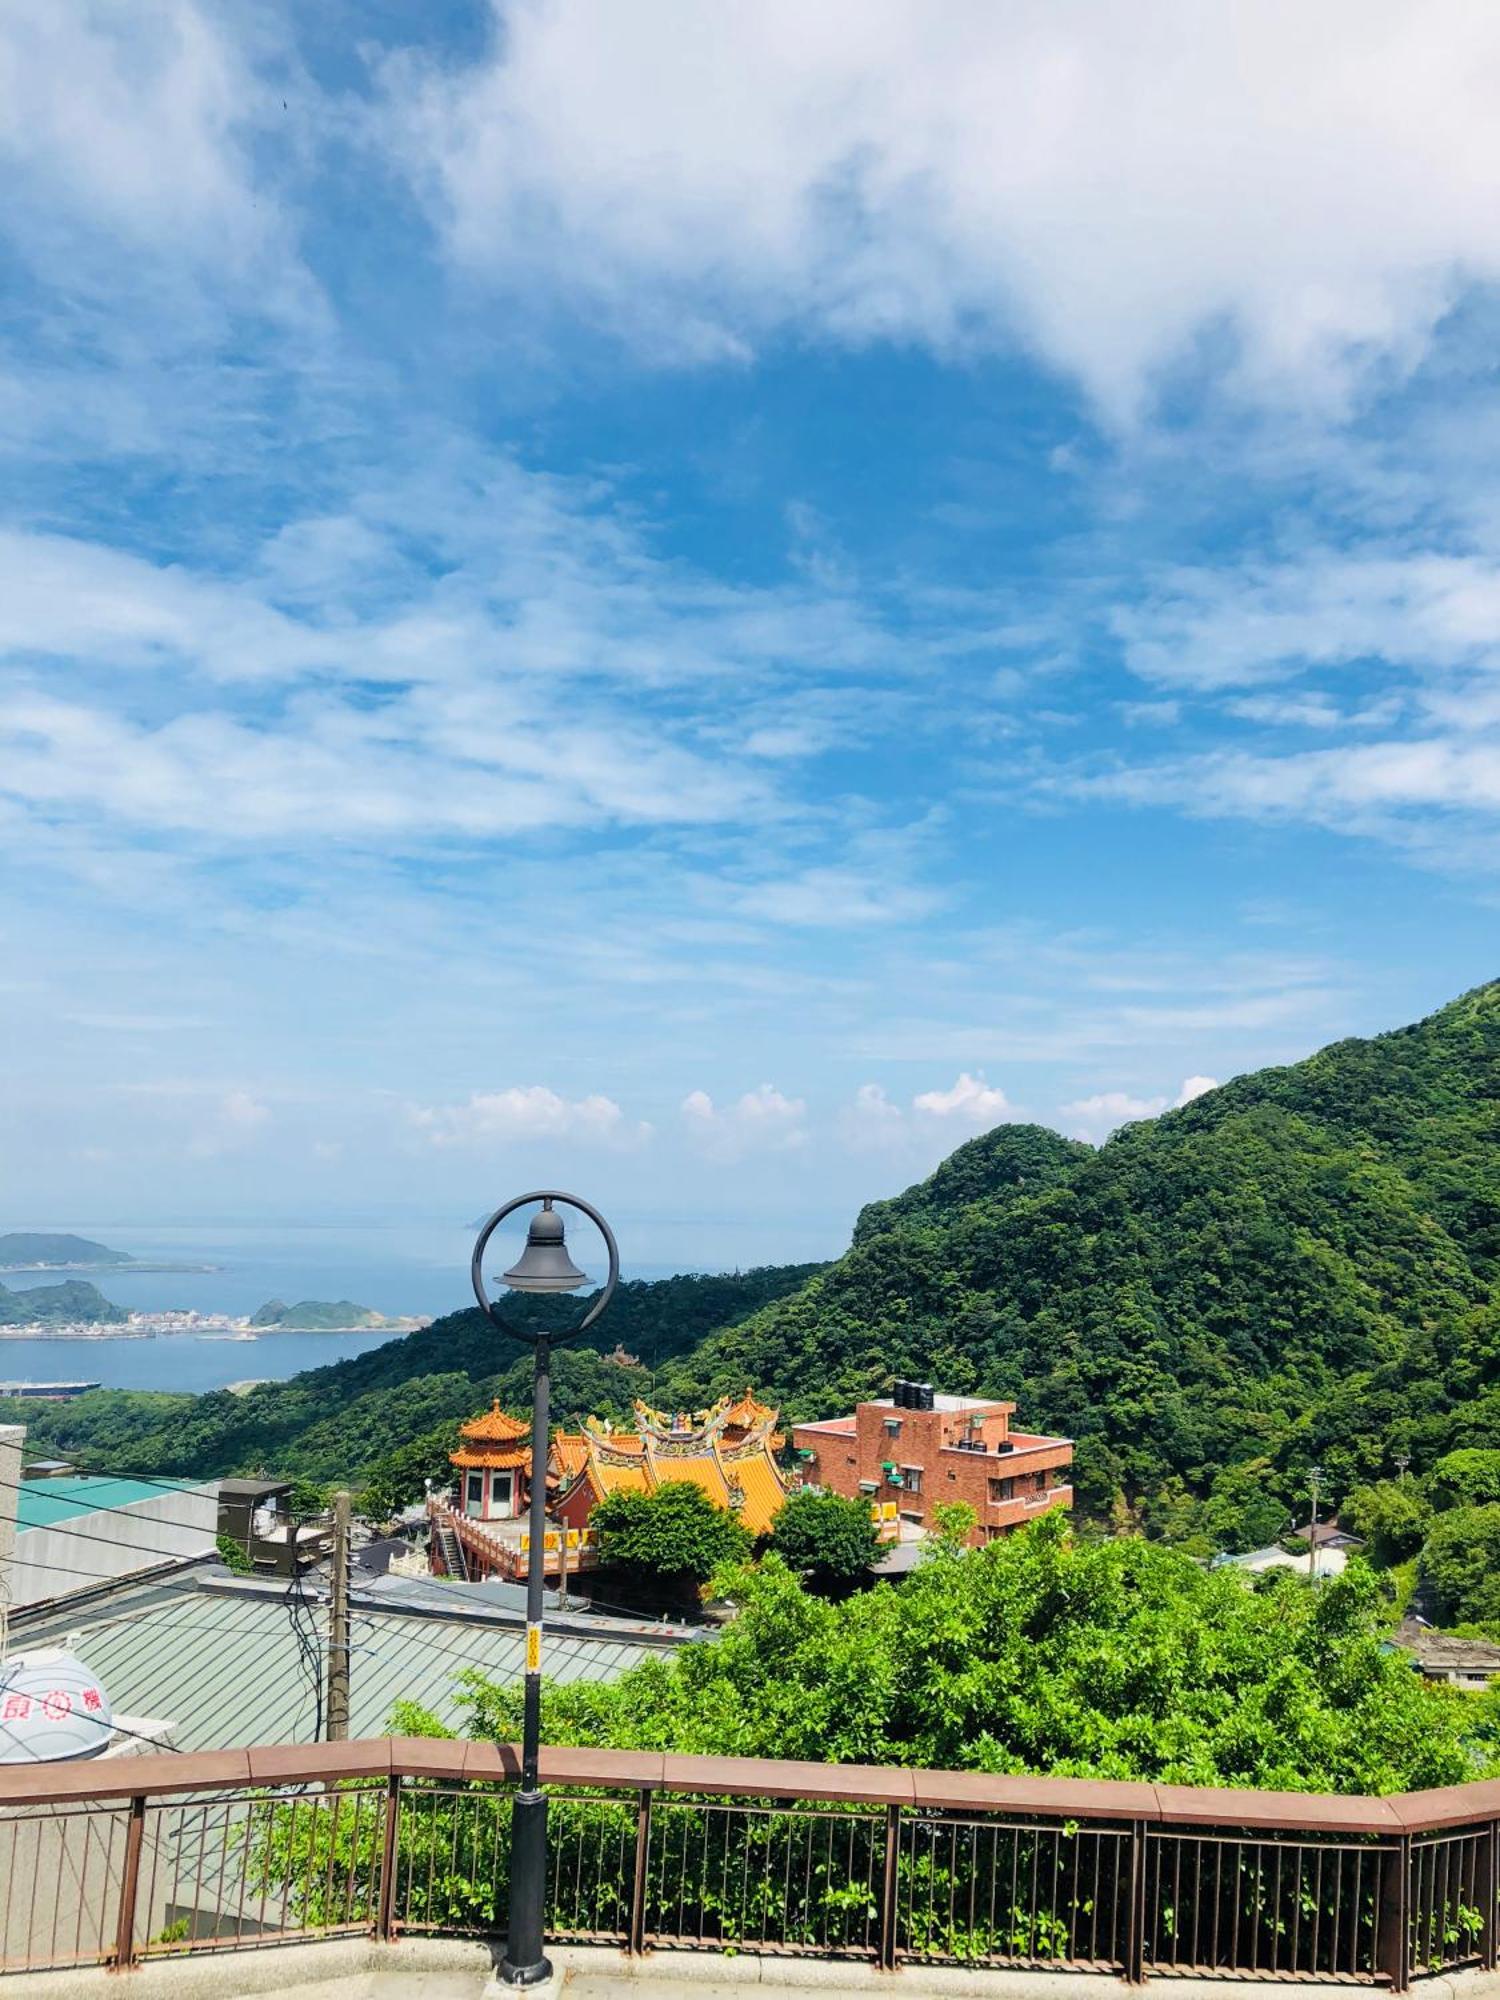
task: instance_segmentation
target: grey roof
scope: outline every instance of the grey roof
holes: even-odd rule
[[[172,1721],[174,1745],[185,1750],[313,1740],[316,1710],[283,1589],[252,1584],[227,1588],[190,1575],[179,1582],[131,1587],[94,1604],[68,1607],[44,1620],[17,1619],[11,1628],[13,1653],[76,1634],[75,1652],[102,1681],[116,1713]],[[356,1608],[352,1615],[351,1736],[379,1735],[387,1730],[392,1706],[400,1698],[416,1701],[456,1728],[463,1718],[454,1698],[459,1673],[470,1665],[501,1681],[520,1679],[525,1633],[514,1626]],[[647,1654],[646,1644],[548,1632],[543,1669],[559,1681],[613,1678]],[[326,1643],[327,1605],[314,1601],[300,1623]]]
[[[1500,1646],[1492,1642],[1463,1638],[1406,1618],[1397,1628],[1393,1636],[1395,1645],[1413,1654],[1423,1669],[1480,1672],[1500,1675]]]

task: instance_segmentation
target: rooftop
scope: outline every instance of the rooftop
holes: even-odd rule
[[[44,1481],[22,1481],[18,1492],[17,1523],[19,1530],[43,1529],[76,1517],[103,1510],[112,1510],[162,1499],[165,1495],[187,1493],[213,1500],[204,1484],[85,1476],[48,1478]]]
[[[101,1680],[116,1712],[150,1715],[174,1722],[173,1743],[181,1751],[314,1740],[317,1707],[298,1630],[321,1650],[327,1636],[327,1610],[308,1585],[296,1624],[285,1586],[197,1577],[121,1589],[95,1605],[65,1607],[46,1618],[17,1617],[12,1626],[12,1648],[28,1651],[75,1633],[72,1649]],[[352,1612],[351,1735],[377,1736],[384,1732],[397,1699],[415,1700],[455,1728],[463,1718],[454,1698],[460,1673],[470,1665],[501,1681],[520,1679],[525,1643],[522,1625],[378,1610],[365,1605]],[[545,1644],[546,1672],[559,1681],[613,1678],[653,1650],[647,1642],[549,1632]]]
[[[964,1397],[934,1393],[933,1411],[954,1414],[970,1412],[1010,1411],[1015,1408],[1014,1403],[1002,1399]],[[896,1404],[893,1396],[870,1399],[875,1407],[896,1409],[901,1408],[904,1415],[924,1414]]]

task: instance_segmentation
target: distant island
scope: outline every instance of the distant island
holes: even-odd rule
[[[91,1325],[112,1328],[126,1325],[130,1315],[111,1302],[92,1284],[76,1279],[58,1284],[17,1291],[0,1284],[0,1327],[41,1327]]]
[[[429,1325],[427,1317],[386,1315],[351,1301],[305,1300],[292,1305],[273,1298],[250,1317],[177,1308],[129,1312],[110,1301],[92,1283],[74,1279],[17,1291],[0,1283],[0,1337],[57,1340],[103,1340],[175,1336],[246,1341],[280,1333],[410,1333]]]
[[[131,1264],[132,1260],[128,1254],[74,1234],[35,1232],[8,1232],[0,1235],[0,1269],[12,1271],[27,1269],[92,1269]]]
[[[138,1272],[200,1273],[215,1270],[216,1266],[184,1263],[145,1261],[72,1233],[15,1231],[0,1234],[0,1272],[126,1270]]]
[[[375,1329],[409,1330],[428,1322],[407,1318],[389,1318],[372,1309],[347,1300],[329,1301],[306,1300],[290,1305],[278,1299],[271,1299],[250,1317],[246,1325],[254,1331],[339,1332]]]

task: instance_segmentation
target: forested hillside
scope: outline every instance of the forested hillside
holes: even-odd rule
[[[893,1373],[921,1375],[945,1390],[1013,1395],[1023,1423],[1077,1437],[1079,1496],[1087,1507],[1232,1547],[1276,1534],[1315,1459],[1336,1499],[1408,1450],[1418,1468],[1458,1445],[1500,1445],[1500,983],[1488,985],[1415,1026],[1370,1040],[1342,1042],[1295,1066],[1246,1076],[1156,1120],[1126,1127],[1095,1154],[1032,1127],[1001,1127],[963,1147],[922,1186],[864,1211],[850,1252],[795,1293],[709,1341],[669,1372],[682,1402],[754,1378],[798,1416],[827,1415],[882,1389]]]
[[[849,1252],[833,1264],[626,1286],[591,1347],[559,1355],[558,1416],[621,1410],[636,1393],[686,1407],[750,1382],[796,1417],[835,1413],[908,1373],[950,1391],[1012,1395],[1024,1424],[1076,1437],[1079,1504],[1094,1515],[1228,1548],[1274,1537],[1302,1497],[1308,1465],[1319,1460],[1333,1501],[1387,1473],[1405,1452],[1418,1476],[1452,1450],[1500,1446],[1500,987],[1492,983],[1407,1030],[1333,1046],[1301,1064],[1245,1076],[1159,1119],[1127,1127],[1096,1152],[1036,1127],[1002,1126],[960,1149],[924,1183],[861,1214]],[[266,1467],[334,1480],[379,1473],[378,1491],[394,1498],[444,1463],[454,1423],[492,1393],[524,1410],[530,1361],[469,1311],[364,1356],[238,1397],[158,1398],[101,1395],[29,1412],[35,1438],[121,1467],[209,1474]],[[635,1361],[608,1358],[617,1341]]]
[[[111,1470],[183,1473],[201,1477],[263,1471],[292,1473],[314,1482],[364,1480],[391,1455],[412,1448],[402,1463],[404,1492],[387,1492],[390,1499],[421,1491],[422,1468],[444,1471],[458,1421],[482,1408],[495,1394],[515,1410],[530,1406],[530,1349],[499,1334],[474,1308],[351,1358],[240,1394],[224,1390],[196,1397],[100,1390],[68,1403],[11,1403],[6,1412],[27,1423],[34,1447],[77,1453]],[[553,1404],[561,1421],[594,1411],[622,1412],[632,1397],[649,1393],[658,1367],[706,1336],[804,1283],[820,1266],[796,1265],[731,1274],[623,1282],[607,1316],[584,1342],[557,1351]],[[550,1298],[526,1303],[534,1320],[577,1315],[577,1301]]]

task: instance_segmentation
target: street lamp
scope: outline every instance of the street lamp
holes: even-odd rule
[[[618,1282],[619,1260],[615,1237],[600,1213],[583,1199],[555,1191],[537,1191],[514,1198],[492,1214],[480,1230],[471,1261],[471,1280],[480,1307],[497,1329],[533,1344],[535,1359],[532,1430],[521,1788],[513,1803],[508,1939],[499,1977],[509,1986],[528,1987],[549,1980],[552,1968],[544,1953],[547,1800],[539,1785],[540,1703],[551,1344],[576,1337],[593,1325],[608,1306]],[[536,1295],[572,1292],[589,1281],[567,1253],[563,1220],[553,1205],[560,1203],[587,1216],[600,1231],[608,1252],[608,1278],[578,1324],[559,1332],[539,1332],[510,1323],[486,1293],[482,1266],[485,1252],[495,1230],[513,1211],[540,1202],[530,1221],[525,1250],[500,1281],[514,1291]]]

